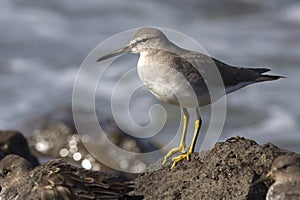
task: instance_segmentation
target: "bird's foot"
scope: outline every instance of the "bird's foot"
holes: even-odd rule
[[[173,163],[171,167],[172,170],[176,165],[177,163],[186,158],[189,162],[190,158],[190,155],[193,153],[190,151],[187,152],[179,156],[172,158]]]
[[[172,148],[167,154],[164,158],[162,165],[163,165],[168,161],[166,160],[174,154],[178,152],[180,152],[184,154],[186,152],[185,147],[185,145],[180,145],[180,146],[176,148]]]

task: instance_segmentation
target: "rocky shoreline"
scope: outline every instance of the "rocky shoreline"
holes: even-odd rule
[[[132,180],[135,184],[134,189],[130,194],[134,196],[142,196],[147,200],[161,199],[244,199],[248,200],[253,199],[264,199],[271,183],[272,182],[253,184],[255,181],[266,175],[270,168],[273,161],[280,155],[292,155],[296,153],[281,149],[270,143],[262,145],[257,144],[255,141],[239,137],[231,138],[224,142],[219,142],[209,151],[192,154],[190,162],[185,160],[177,164],[175,168],[171,170],[171,163],[161,167],[162,160],[159,160],[148,168],[146,172],[139,174],[136,178]],[[12,147],[18,148],[21,146],[16,144],[23,141],[27,147],[26,140],[20,139],[20,133],[11,131],[0,131],[0,144],[2,152],[6,148],[11,148],[5,154],[15,153],[27,158],[19,152],[29,152],[28,149],[24,151],[17,149],[15,152]],[[26,157],[32,159],[32,155]]]
[[[281,149],[270,143],[261,146],[254,141],[237,137],[226,141],[216,143],[212,150],[206,152],[196,153],[192,155],[191,161],[184,161],[179,163],[174,169],[170,169],[170,164],[158,170],[143,173],[135,179],[136,187],[134,193],[142,195],[148,200],[161,199],[224,199],[249,200],[253,199],[257,200],[264,199],[267,193],[268,188],[271,183],[264,183],[252,184],[258,179],[266,175],[270,168],[273,161],[279,156],[294,153]],[[160,165],[161,161],[155,164]]]

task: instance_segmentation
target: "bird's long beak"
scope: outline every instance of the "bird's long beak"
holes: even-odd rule
[[[126,45],[126,46],[116,50],[112,52],[97,59],[97,62],[100,62],[104,60],[108,59],[112,57],[114,57],[121,54],[130,52],[131,48],[132,48],[131,45],[132,44],[130,44]]]

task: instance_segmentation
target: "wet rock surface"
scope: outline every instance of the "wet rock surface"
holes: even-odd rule
[[[295,154],[279,148],[272,144],[258,145],[255,141],[242,138],[238,138],[229,140],[225,142],[218,142],[211,151],[193,154],[190,161],[185,160],[177,164],[175,168],[171,170],[171,163],[157,170],[152,171],[161,165],[161,160],[156,163],[144,173],[140,174],[136,180],[136,188],[133,194],[141,194],[147,199],[198,199],[235,199],[239,200],[246,199],[265,199],[266,194],[270,183],[263,183],[253,184],[253,182],[266,175],[272,163],[278,156],[288,154]]]

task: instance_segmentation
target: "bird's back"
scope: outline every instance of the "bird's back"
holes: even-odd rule
[[[67,200],[71,199],[74,200],[78,199],[82,200],[89,199],[122,199],[126,193],[132,190],[131,184],[113,181],[112,174],[107,173],[90,171],[80,168],[78,168],[60,160],[54,160],[35,168],[32,172],[30,181],[26,188],[24,188],[25,199],[39,199],[43,200],[58,199]]]

